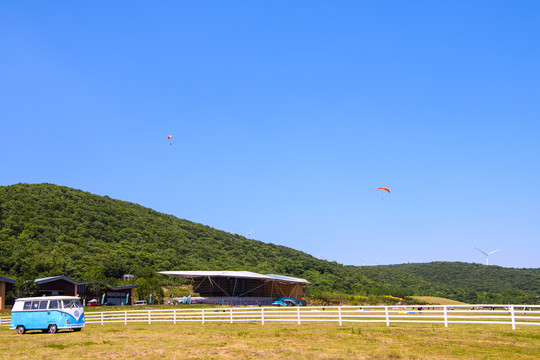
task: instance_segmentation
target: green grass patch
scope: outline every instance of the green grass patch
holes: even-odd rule
[[[533,333],[528,332],[524,333],[520,332],[511,332],[506,334],[506,336],[511,337],[518,338],[526,338],[531,339],[540,340],[540,331],[536,331],[538,332],[531,332]]]

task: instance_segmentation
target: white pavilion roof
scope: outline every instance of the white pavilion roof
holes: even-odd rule
[[[235,278],[258,279],[270,281],[276,281],[286,283],[293,283],[310,284],[307,280],[303,279],[285,276],[269,274],[270,275],[265,275],[247,271],[163,271],[158,273],[173,277],[184,278],[193,279],[191,278],[210,277],[220,277]]]

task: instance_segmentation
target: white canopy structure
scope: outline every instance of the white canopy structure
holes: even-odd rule
[[[274,298],[289,297],[297,299],[301,298],[303,294],[303,285],[311,284],[304,279],[280,275],[270,274],[265,275],[247,271],[161,271],[160,274],[173,277],[188,279],[193,281],[193,292],[197,293],[209,303],[250,304],[271,304]]]
[[[161,274],[173,277],[191,279],[209,277],[239,278],[250,279],[257,279],[295,284],[311,284],[306,280],[304,279],[272,274],[265,275],[247,271],[162,271]]]

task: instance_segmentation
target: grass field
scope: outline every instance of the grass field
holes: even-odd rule
[[[299,325],[287,324],[237,324],[219,323],[201,324],[197,323],[176,325],[164,324],[130,324],[126,326],[118,324],[89,325],[80,332],[62,331],[56,334],[45,334],[35,331],[22,335],[5,327],[0,328],[0,359],[71,359],[78,358],[123,359],[274,359],[540,359],[540,328],[531,326],[521,328],[515,331],[501,325],[455,325],[449,328],[436,324],[401,324],[389,327],[379,324],[366,324],[340,327],[336,324],[312,323]]]

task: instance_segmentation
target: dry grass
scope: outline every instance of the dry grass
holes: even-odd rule
[[[66,331],[55,334],[43,334],[39,332],[31,332],[20,336],[13,330],[2,327],[0,331],[0,358],[33,359],[69,359],[78,358],[121,359],[248,359],[262,358],[269,359],[494,359],[540,359],[540,332],[537,327],[529,326],[513,331],[508,326],[456,325],[445,329],[443,325],[401,324],[388,327],[381,324],[366,324],[340,327],[336,324],[314,323],[298,325],[273,323],[268,325],[254,324],[187,324],[175,325],[169,324],[124,324],[89,325],[79,333]]]
[[[467,303],[465,303],[445,298],[428,296],[412,296],[413,300],[414,299],[420,300],[429,304],[436,305],[463,305]]]

